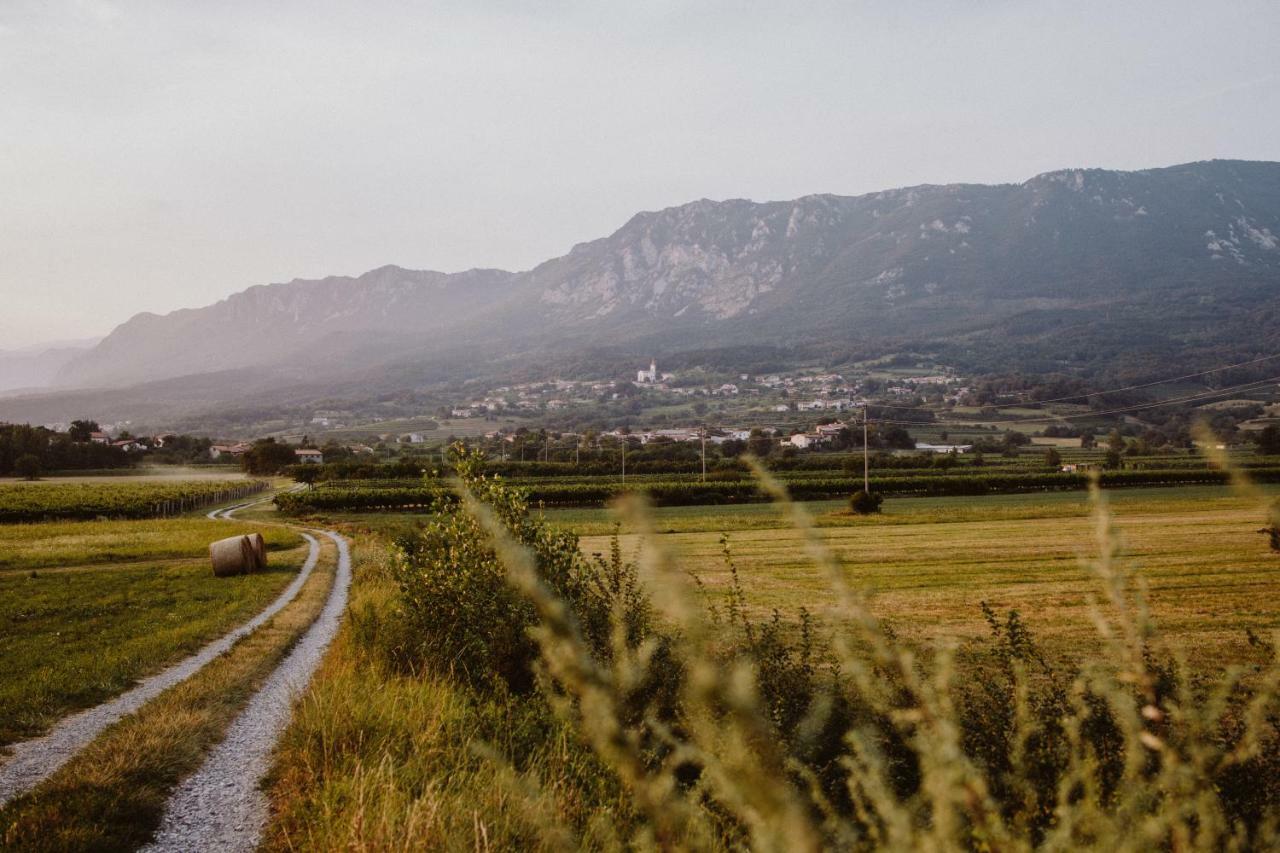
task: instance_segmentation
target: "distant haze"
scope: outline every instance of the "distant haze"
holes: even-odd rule
[[[609,234],[634,213],[703,198],[783,199],[819,192],[850,194],[919,183],[1019,181],[1039,172],[1070,166],[1136,168],[1221,157],[1280,161],[1280,4],[1269,2],[1012,3],[541,3],[111,2],[107,0],[5,0],[0,18],[0,350],[103,333],[135,313],[203,305],[253,284],[368,270],[386,264],[451,271],[477,266],[524,269],[587,238]]]

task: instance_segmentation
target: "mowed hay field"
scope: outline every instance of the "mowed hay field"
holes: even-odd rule
[[[980,607],[984,601],[998,610],[1018,609],[1050,652],[1069,656],[1097,639],[1089,611],[1090,597],[1100,592],[1087,563],[1096,554],[1095,525],[1086,496],[1074,493],[957,498],[889,500],[883,517],[854,518],[833,503],[809,504],[826,545],[839,557],[851,585],[872,595],[872,610],[904,638],[928,640],[965,639],[988,631]],[[1258,532],[1266,516],[1257,501],[1238,497],[1223,487],[1115,491],[1107,496],[1126,559],[1148,586],[1151,608],[1164,636],[1173,639],[1192,665],[1208,667],[1248,656],[1247,628],[1260,633],[1280,626],[1280,559]],[[775,608],[792,617],[802,606],[822,620],[832,599],[824,573],[807,558],[801,535],[788,527],[776,506],[655,509],[652,520],[659,544],[675,553],[679,566],[695,573],[712,596],[725,591],[731,579],[722,554],[721,532],[726,533],[749,608],[763,616]],[[560,522],[588,533],[581,545],[588,552],[607,552],[611,539],[601,531],[611,523],[602,511],[563,512]],[[623,551],[634,554],[641,540],[623,529]]]
[[[0,745],[39,734],[60,717],[119,694],[137,680],[185,656],[263,609],[283,588],[304,561],[307,550],[299,534],[281,529],[193,517],[167,520],[67,522],[0,525]],[[243,577],[213,578],[206,553],[209,541],[249,530],[263,531],[271,551],[268,571]]]

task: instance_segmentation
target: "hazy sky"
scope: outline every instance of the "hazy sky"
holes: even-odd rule
[[[904,2],[489,2],[287,2],[255,0],[0,0],[0,349],[56,338],[102,334],[134,313],[206,304],[255,283],[360,272],[388,263],[452,271],[474,266],[525,268],[614,229],[635,213],[705,197],[788,198],[815,192],[854,194],[916,183],[1020,181],[1039,172],[1070,166],[1138,168],[1216,157],[1280,160],[1280,2]]]

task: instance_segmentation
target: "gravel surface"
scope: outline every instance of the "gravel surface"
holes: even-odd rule
[[[335,533],[321,531],[337,544],[339,557],[333,585],[323,611],[232,724],[224,740],[209,755],[201,769],[181,783],[169,800],[160,830],[146,851],[251,851],[258,846],[268,815],[268,801],[259,784],[270,767],[273,750],[289,721],[294,700],[310,680],[337,631],[346,603],[352,568],[347,542]]]
[[[238,640],[254,631],[293,600],[315,567],[320,551],[317,539],[307,534],[303,534],[311,548],[302,569],[275,601],[249,621],[209,644],[193,655],[162,671],[139,682],[136,686],[112,700],[62,719],[46,735],[13,745],[10,749],[10,756],[0,767],[0,806],[30,789],[51,775],[109,726],[136,710],[167,689],[185,680],[232,647]],[[225,517],[243,505],[225,510],[217,510],[209,514],[210,518]]]

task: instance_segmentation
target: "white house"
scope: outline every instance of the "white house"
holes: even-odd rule
[[[807,449],[819,446],[829,440],[824,436],[810,433],[808,434],[795,434],[784,440],[784,442],[798,449]]]
[[[323,455],[321,451],[314,449],[301,448],[295,450],[295,457],[299,463],[308,464],[319,464],[323,463]]]
[[[954,452],[961,454],[972,451],[973,445],[969,444],[965,445],[959,445],[951,444],[941,445],[922,443],[917,443],[915,449],[922,451],[943,454]]]

